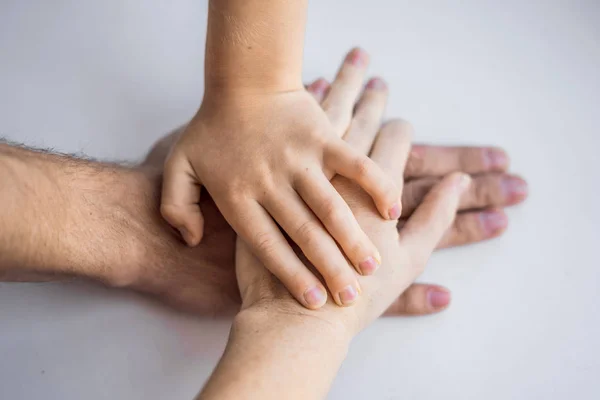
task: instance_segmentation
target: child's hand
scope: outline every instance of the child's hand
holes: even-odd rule
[[[346,97],[329,106],[329,115],[348,116],[344,129],[334,129],[327,115],[311,95],[303,89],[282,93],[231,93],[206,97],[201,108],[173,149],[165,164],[161,212],[167,221],[180,231],[185,241],[191,246],[198,245],[203,235],[203,218],[198,204],[202,185],[206,187],[225,218],[273,274],[278,277],[300,303],[309,308],[318,308],[326,302],[326,292],[319,280],[297,257],[277,225],[285,231],[322,275],[337,305],[349,305],[355,300],[360,290],[355,274],[338,248],[338,244],[359,273],[366,275],[373,273],[380,262],[378,251],[359,226],[348,206],[329,181],[336,174],[355,180],[373,199],[381,215],[389,220],[400,217],[400,193],[391,179],[368,157],[352,149],[341,138],[348,125],[354,103],[360,91],[365,62],[357,63],[351,52],[337,78],[342,84],[331,88]]]

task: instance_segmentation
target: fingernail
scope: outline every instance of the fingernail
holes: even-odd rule
[[[430,306],[435,309],[438,309],[446,307],[450,303],[451,295],[449,291],[443,288],[433,288],[428,290],[427,295],[427,300]]]
[[[514,176],[508,176],[502,180],[502,186],[504,194],[509,204],[513,204],[517,203],[521,201],[527,196],[528,190],[528,186],[526,182],[522,179]]]
[[[369,256],[365,260],[360,263],[359,262],[359,267],[362,274],[363,275],[370,275],[374,273],[378,268],[379,264],[374,257]]]
[[[317,286],[307,290],[304,294],[304,298],[307,304],[311,307],[317,308],[321,306],[325,303],[326,299],[326,295],[325,291],[321,288]]]
[[[345,306],[351,305],[356,299],[358,295],[358,293],[354,286],[350,285],[347,285],[339,294],[339,296],[341,304]]]
[[[321,94],[325,91],[327,86],[327,82],[322,78],[321,78],[316,81],[310,86],[310,91],[316,94]]]
[[[386,83],[380,78],[373,78],[367,83],[366,88],[376,90],[385,90],[387,87]]]
[[[392,220],[396,220],[400,218],[401,214],[401,210],[400,205],[399,203],[395,203],[393,207],[388,211],[389,214],[389,218]]]
[[[490,148],[485,151],[485,155],[486,165],[489,169],[505,169],[508,165],[508,158],[503,150],[495,148]]]
[[[470,184],[472,179],[471,178],[468,174],[461,174],[460,178],[456,184],[457,189],[462,193],[463,192],[468,188]]]
[[[503,212],[497,211],[486,211],[479,214],[480,221],[484,230],[488,236],[492,236],[499,232],[507,228],[508,222],[507,216]]]
[[[356,48],[349,53],[347,57],[347,62],[357,67],[361,67],[365,65],[366,61],[366,56],[365,52],[361,49],[360,48]]]

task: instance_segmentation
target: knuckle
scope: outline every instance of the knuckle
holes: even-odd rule
[[[474,193],[474,200],[477,206],[478,205],[491,204],[493,201],[493,195],[490,186],[486,184],[480,180],[475,180],[471,186]]]
[[[353,258],[358,259],[361,255],[366,253],[365,248],[360,240],[356,238],[350,238],[349,241],[347,254]],[[362,261],[362,259],[357,261]]]
[[[335,265],[328,265],[326,269],[322,274],[323,274],[325,278],[333,292],[335,292],[344,288],[349,284],[351,284],[353,278],[353,274],[349,273],[351,272],[350,268],[344,268],[340,266],[333,264]]]
[[[222,193],[225,201],[231,204],[237,204],[241,202],[247,195],[247,191],[246,184],[240,180],[232,180]],[[215,194],[217,198],[222,196],[218,196],[218,192]]]
[[[453,231],[454,240],[459,243],[463,243],[471,241],[477,236],[477,230],[473,223],[472,219],[462,218],[455,219],[452,229]]]
[[[296,230],[296,234],[298,238],[298,242],[303,244],[303,246],[312,247],[318,240],[320,228],[317,224],[312,221],[306,221],[301,224]]]
[[[265,257],[269,258],[275,253],[277,245],[277,241],[275,237],[269,233],[257,233],[254,238],[255,247],[260,255],[261,253]]]
[[[357,177],[365,177],[368,173],[371,167],[370,162],[371,161],[368,157],[364,156],[357,156],[354,161],[354,169]]]
[[[331,224],[336,225],[344,220],[344,215],[342,211],[337,206],[335,199],[328,197],[323,200],[321,207],[321,213],[323,222],[327,225]]]

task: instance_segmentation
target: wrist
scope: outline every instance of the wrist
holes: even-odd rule
[[[307,0],[289,2],[254,0],[243,1],[210,1],[208,12],[208,23],[206,43],[205,72],[205,92],[238,90],[251,91],[265,91],[282,92],[294,90],[302,86],[302,62]]]
[[[226,101],[239,103],[243,103],[245,99],[253,99],[259,96],[264,96],[281,94],[304,90],[304,88],[301,78],[285,76],[274,77],[254,76],[243,75],[234,77],[212,76],[207,76],[205,84],[203,103],[213,101],[217,99],[222,102]]]
[[[339,368],[346,356],[350,340],[343,330],[326,322],[301,313],[286,312],[279,308],[280,302],[264,305],[260,307],[254,306],[242,311],[235,317],[225,352],[218,365],[199,397],[207,399],[233,398],[290,399],[313,398],[324,398]]]
[[[232,327],[232,335],[253,335],[260,331],[266,334],[273,332],[280,337],[295,337],[300,345],[304,346],[302,338],[319,338],[318,346],[326,348],[334,347],[345,354],[353,338],[355,330],[350,327],[343,318],[332,318],[331,313],[305,309],[301,305],[294,306],[278,299],[271,302],[262,302],[240,311],[234,319]],[[290,298],[289,303],[297,302]],[[295,343],[291,339],[289,343]]]

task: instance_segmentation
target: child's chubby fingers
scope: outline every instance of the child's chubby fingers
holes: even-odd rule
[[[348,205],[320,169],[308,169],[294,179],[294,186],[298,193],[342,249],[347,257],[361,275],[372,275],[381,263],[381,258],[377,249],[362,229]]]
[[[271,217],[263,207],[254,200],[246,200],[246,204],[235,207],[233,218],[228,220],[241,237],[250,247],[256,256],[274,276],[278,278],[300,304],[309,309],[317,309],[323,306],[327,299],[327,292],[320,281],[301,261],[293,250],[280,230]]]
[[[380,214],[386,219],[395,220],[399,218],[401,214],[400,191],[392,178],[385,173],[381,167],[366,155],[359,152],[340,139],[330,142],[327,146],[325,152],[325,166],[327,170],[332,170],[341,175],[358,183],[372,198]]]
[[[199,204],[201,189],[201,184],[196,175],[187,157],[180,153],[173,152],[167,159],[164,168],[160,212],[164,219],[172,226],[179,231],[186,243],[190,246],[195,246],[199,244],[203,236],[204,220]]]
[[[333,239],[315,216],[306,206],[293,188],[289,187],[289,190],[280,190],[275,194],[264,199],[264,207],[269,212],[282,228],[299,247],[306,257],[321,274],[336,303],[341,306],[348,306],[355,302],[360,292],[357,276],[354,270],[343,255]]]

